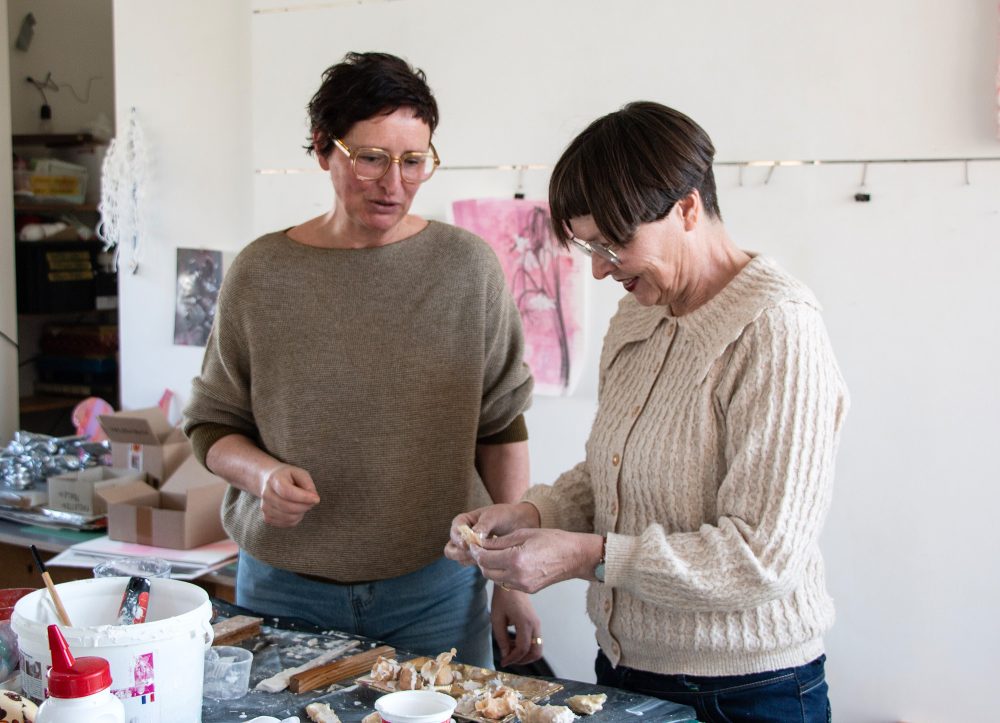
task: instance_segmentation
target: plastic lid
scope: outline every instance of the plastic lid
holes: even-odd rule
[[[86,697],[110,688],[112,681],[108,662],[102,657],[83,657],[74,659],[64,638],[57,625],[53,624],[48,626],[49,646],[53,664],[47,675],[47,687],[49,697],[64,699]]]

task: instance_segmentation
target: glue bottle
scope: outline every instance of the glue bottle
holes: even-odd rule
[[[34,723],[125,723],[124,707],[121,701],[110,692],[112,680],[108,661],[99,657],[82,657],[74,659],[64,638],[57,625],[48,625],[49,644],[52,660],[52,667],[47,673],[47,699],[41,704]]]

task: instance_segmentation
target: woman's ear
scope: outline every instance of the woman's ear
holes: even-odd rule
[[[327,137],[326,134],[319,130],[313,130],[312,135],[313,149],[321,168],[325,171],[329,171],[330,167],[328,156],[324,154],[322,149]]]
[[[680,211],[685,231],[691,231],[696,227],[702,213],[703,206],[699,191],[694,188],[691,192],[677,202],[677,206]]]

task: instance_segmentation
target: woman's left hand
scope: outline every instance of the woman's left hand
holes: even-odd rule
[[[574,578],[593,579],[592,572],[600,558],[603,545],[602,537],[595,534],[573,533],[555,529],[519,529],[505,536],[483,539],[483,547],[477,552],[476,559],[483,574],[504,588],[533,593],[557,582]]]

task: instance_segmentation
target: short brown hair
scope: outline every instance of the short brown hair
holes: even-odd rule
[[[625,245],[640,224],[658,220],[666,216],[677,201],[697,188],[708,216],[721,219],[712,166],[715,150],[707,133],[692,120],[680,112],[655,102],[637,101],[594,121],[570,143],[555,166],[549,183],[549,198],[553,230],[562,244],[566,245],[571,237],[567,222],[574,217],[591,215],[604,238],[619,245]]]
[[[333,150],[333,139],[343,137],[355,123],[380,115],[389,114],[402,107],[412,108],[416,117],[424,121],[433,133],[438,123],[438,108],[423,71],[412,67],[399,57],[386,53],[368,52],[364,53],[348,52],[342,62],[325,69],[321,85],[308,104],[311,134],[305,147],[308,153],[316,151],[325,157]],[[314,143],[313,138],[317,133],[320,138]]]

